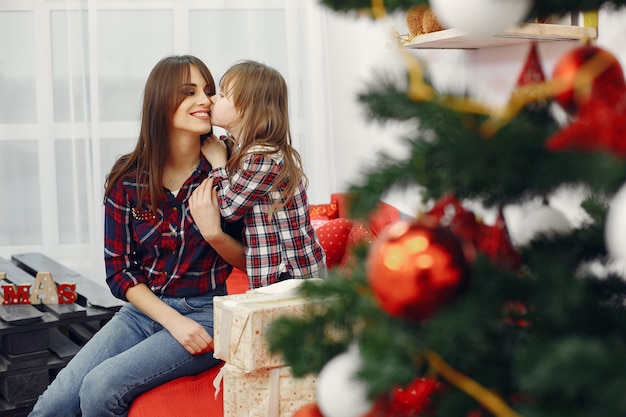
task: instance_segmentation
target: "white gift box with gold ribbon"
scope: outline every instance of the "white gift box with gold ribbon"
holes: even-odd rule
[[[297,289],[304,280],[298,279],[291,279],[265,287],[252,290],[242,294],[214,297],[214,356],[228,363],[239,368],[244,372],[251,372],[259,369],[280,367],[285,365],[281,355],[270,355],[266,340],[266,328],[277,318],[283,316],[302,316],[305,312],[307,305],[317,301],[306,298],[298,294]],[[308,280],[322,280],[318,278],[312,278]]]
[[[225,363],[214,383],[219,387],[220,379],[223,383],[224,417],[291,417],[294,413],[307,404],[315,402],[316,394],[316,376],[310,375],[300,378],[293,377],[288,366],[266,369],[261,369],[251,372],[246,372],[235,366]]]

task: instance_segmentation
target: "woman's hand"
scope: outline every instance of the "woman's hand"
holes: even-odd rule
[[[138,284],[128,289],[126,293],[126,298],[140,310],[154,320],[162,325],[190,354],[194,355],[208,352],[214,349],[213,339],[202,325],[195,321],[181,314],[158,297],[144,284]]]
[[[205,240],[210,243],[215,238],[222,235],[221,220],[219,209],[217,203],[217,192],[213,187],[213,178],[206,178],[193,192],[189,200],[189,206],[190,212],[197,226]]]
[[[183,315],[178,315],[168,322],[166,328],[170,333],[190,354],[195,355],[209,352],[214,349],[214,344],[213,339],[202,325],[195,321]]]
[[[210,164],[212,168],[217,168],[225,166],[227,162],[227,147],[225,142],[220,140],[214,135],[212,135],[204,140],[202,143],[201,150],[202,153]]]
[[[242,270],[246,269],[243,247],[241,242],[230,236],[222,230],[221,223],[221,219],[217,199],[217,190],[213,188],[213,178],[206,178],[193,192],[189,200],[189,207],[192,217],[203,237],[219,254],[228,263]]]

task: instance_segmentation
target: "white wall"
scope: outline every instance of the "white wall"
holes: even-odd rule
[[[368,120],[364,108],[357,100],[357,95],[375,82],[377,73],[382,72],[395,74],[401,83],[404,76],[405,67],[398,48],[397,35],[407,33],[404,15],[396,14],[381,21],[342,13],[329,13],[327,21],[328,53],[332,114],[331,125],[336,163],[335,168],[336,180],[332,191],[344,191],[352,184],[358,181],[363,170],[376,160],[377,155],[382,149],[394,155],[400,155],[405,151],[399,139],[406,126],[401,124],[382,124]],[[451,88],[461,91],[467,87],[467,57],[463,51],[451,50],[410,50],[409,52],[428,62],[426,70],[437,88]],[[383,198],[408,214],[417,214],[419,196],[416,190],[405,192],[393,191]]]
[[[358,180],[361,169],[375,159],[376,153],[383,149],[392,153],[404,151],[398,141],[403,126],[381,126],[370,123],[365,119],[361,105],[357,103],[356,96],[373,78],[374,72],[383,67],[393,71],[402,70],[402,63],[398,56],[398,51],[392,47],[397,33],[403,34],[408,32],[403,15],[396,15],[385,21],[374,21],[368,18],[335,13],[330,13],[327,20],[328,54],[330,72],[332,117],[331,123],[336,157],[334,190],[343,191],[353,182]],[[526,59],[529,45],[491,48],[474,51],[444,50],[412,50],[417,56],[425,61],[427,70],[437,90],[464,92],[465,88],[475,97],[491,105],[498,106],[506,103]],[[597,44],[615,54],[622,64],[626,66],[626,44],[622,43],[626,36],[626,11],[612,12],[601,10],[599,16],[599,36]],[[537,45],[545,76],[549,78],[556,62],[560,56],[572,48],[579,46],[580,42],[545,42]],[[418,196],[416,191],[405,195],[392,193],[384,198],[408,214],[415,214],[420,208]],[[573,219],[579,220],[579,212],[569,214]]]

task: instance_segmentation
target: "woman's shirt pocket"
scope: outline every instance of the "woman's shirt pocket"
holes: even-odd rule
[[[133,208],[131,209],[134,240],[135,239],[140,245],[148,245],[157,247],[161,246],[162,240],[162,229],[164,224],[162,212],[159,210],[155,213],[148,209],[140,208]]]

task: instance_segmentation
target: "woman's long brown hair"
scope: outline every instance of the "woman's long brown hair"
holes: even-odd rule
[[[165,57],[158,62],[152,70],[147,80],[144,90],[140,132],[135,149],[130,153],[118,158],[107,177],[105,185],[105,200],[114,184],[119,180],[126,177],[135,178],[137,182],[138,199],[141,205],[149,196],[149,207],[154,213],[162,202],[166,200],[162,184],[162,179],[168,148],[168,134],[173,115],[185,97],[180,87],[190,81],[190,66],[195,66],[208,84],[210,94],[215,95],[215,83],[212,75],[206,65],[199,58],[189,55]]]
[[[274,182],[271,191],[281,190],[281,195],[271,206],[269,215],[288,204],[292,199],[302,179],[307,185],[307,179],[303,169],[300,155],[292,146],[288,108],[288,94],[286,82],[280,73],[272,67],[253,61],[242,61],[229,68],[220,81],[221,90],[226,95],[232,95],[234,106],[240,112],[241,136],[235,139],[240,145],[229,160],[227,166],[230,173],[235,173],[241,165],[242,160],[253,146],[267,146],[272,149],[265,151],[254,150],[254,153],[274,153],[277,148],[284,154],[284,167]]]

